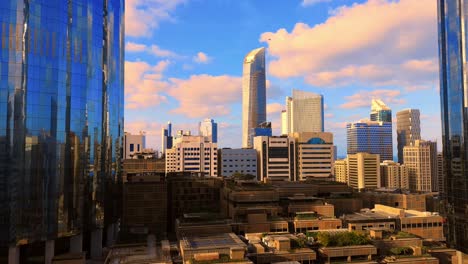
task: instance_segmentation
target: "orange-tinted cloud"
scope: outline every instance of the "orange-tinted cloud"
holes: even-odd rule
[[[241,78],[227,75],[215,76],[204,74],[200,75],[193,75],[188,79],[184,79],[170,78],[171,85],[168,94],[178,100],[179,106],[171,112],[178,114],[182,114],[190,118],[215,117],[229,114],[231,110],[230,104],[241,101]]]
[[[400,98],[402,93],[398,90],[389,90],[383,89],[385,90],[361,91],[359,91],[353,95],[345,97],[346,101],[344,104],[340,105],[340,108],[350,109],[354,108],[369,107],[369,109],[371,105],[372,99],[381,99],[384,103],[389,104],[398,104],[398,105],[406,103],[405,99]]]
[[[169,87],[168,83],[162,80],[162,72],[168,67],[170,63],[167,59],[154,65],[151,65],[145,62],[138,61],[136,62],[125,61],[125,88],[126,98],[125,103],[127,109],[135,109],[144,108],[156,105],[167,100],[167,98],[160,93]]]
[[[204,64],[208,63],[213,59],[206,54],[207,53],[202,52],[198,52],[196,56],[194,56],[193,60],[197,63]]]
[[[172,13],[176,8],[179,5],[187,1],[185,0],[126,0],[125,27],[126,27],[125,31],[126,35],[135,37],[150,36],[153,30],[157,28],[162,21],[173,21],[174,19]]]
[[[323,23],[312,27],[303,23],[297,23],[290,33],[285,29],[280,29],[275,32],[266,32],[261,35],[260,40],[268,43],[268,52],[273,58],[269,65],[270,74],[278,78],[303,77],[307,83],[319,86],[340,86],[357,82],[378,85],[385,85],[391,81],[401,86],[431,83],[438,78],[437,71],[432,65],[425,73],[421,74],[421,67],[425,62],[436,61],[437,55],[437,22],[436,1],[406,0],[395,1],[385,0],[370,0],[365,3],[342,7],[333,11],[331,16]]]

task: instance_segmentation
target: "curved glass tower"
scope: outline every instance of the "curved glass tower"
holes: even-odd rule
[[[123,131],[124,83],[124,0],[49,0],[45,1],[17,0],[1,0],[0,5],[0,233],[0,245],[14,245],[21,241],[28,243],[81,233],[89,229],[102,228],[117,221],[118,184],[120,180],[120,162]]]
[[[467,142],[468,138],[468,92],[467,61],[468,49],[467,44],[468,6],[465,1],[457,0],[438,0],[439,43],[440,83],[443,153],[445,173],[444,182],[445,192],[441,193],[444,203],[444,214],[447,218],[446,232],[447,242],[452,246],[468,254],[468,146]]]
[[[243,73],[242,84],[243,88],[242,123],[242,148],[253,148],[253,143],[254,129],[260,124],[266,121],[266,86],[265,63],[265,48],[263,47],[251,51],[245,56],[243,66]]]

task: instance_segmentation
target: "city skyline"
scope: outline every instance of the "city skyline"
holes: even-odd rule
[[[284,97],[292,94],[292,89],[299,89],[324,95],[325,131],[333,132],[339,156],[346,154],[346,124],[367,117],[373,98],[382,99],[393,111],[393,121],[397,112],[406,108],[416,108],[421,110],[421,138],[440,142],[440,115],[438,87],[437,48],[437,21],[436,0],[431,6],[414,0],[388,1],[331,1],[308,5],[306,1],[290,1],[271,6],[262,1],[238,3],[224,0],[220,1],[172,1],[166,4],[137,1],[127,1],[126,46],[126,131],[134,133],[143,130],[147,132],[148,146],[159,149],[161,127],[169,120],[174,122],[174,131],[180,129],[197,131],[197,123],[206,118],[212,118],[218,121],[220,147],[240,147],[242,131],[241,118],[241,94],[242,58],[251,50],[260,46],[266,47],[267,111],[267,120],[272,122],[274,135],[279,135],[281,126],[280,114],[284,107]],[[157,11],[165,15],[153,16],[147,26],[139,28],[135,15],[145,17]],[[388,18],[378,31],[366,20],[376,16],[383,16]],[[334,34],[343,36],[342,42],[349,44],[347,49],[334,41]],[[362,24],[361,30],[355,34],[345,34],[350,26],[352,28]],[[364,18],[359,14],[373,12],[372,17]],[[193,10],[204,9],[203,16]],[[397,142],[395,128],[392,142]]]

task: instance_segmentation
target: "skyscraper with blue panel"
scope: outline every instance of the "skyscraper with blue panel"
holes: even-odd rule
[[[393,160],[392,133],[392,124],[389,122],[384,122],[374,121],[363,120],[356,122],[347,124],[347,154],[355,154],[361,152],[367,152],[373,154],[380,154],[380,161],[389,160]]]
[[[466,1],[456,0],[438,0],[439,46],[441,114],[442,124],[443,162],[445,173],[443,178],[444,190],[441,194],[443,202],[443,213],[447,219],[445,232],[448,244],[468,254],[468,146],[467,142],[468,136],[468,97],[467,54],[468,49],[466,45],[468,18],[468,6]]]
[[[119,185],[121,181],[120,162],[122,150],[124,97],[124,0],[1,0],[0,6],[0,245],[15,246],[19,240],[30,243],[43,240],[53,240],[58,237],[77,235],[95,230],[104,230],[104,234],[115,231],[115,224],[119,217]]]

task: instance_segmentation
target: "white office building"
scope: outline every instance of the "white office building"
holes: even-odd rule
[[[257,152],[258,162],[258,175],[257,179],[265,182],[268,181],[296,181],[296,160],[295,139],[292,137],[280,136],[282,137],[274,136],[271,137],[267,136],[258,136],[254,138],[254,148]]]
[[[181,131],[181,135],[175,139],[172,148],[166,150],[166,172],[198,172],[205,176],[217,176],[217,144],[206,140],[204,136],[197,136],[185,135]]]

